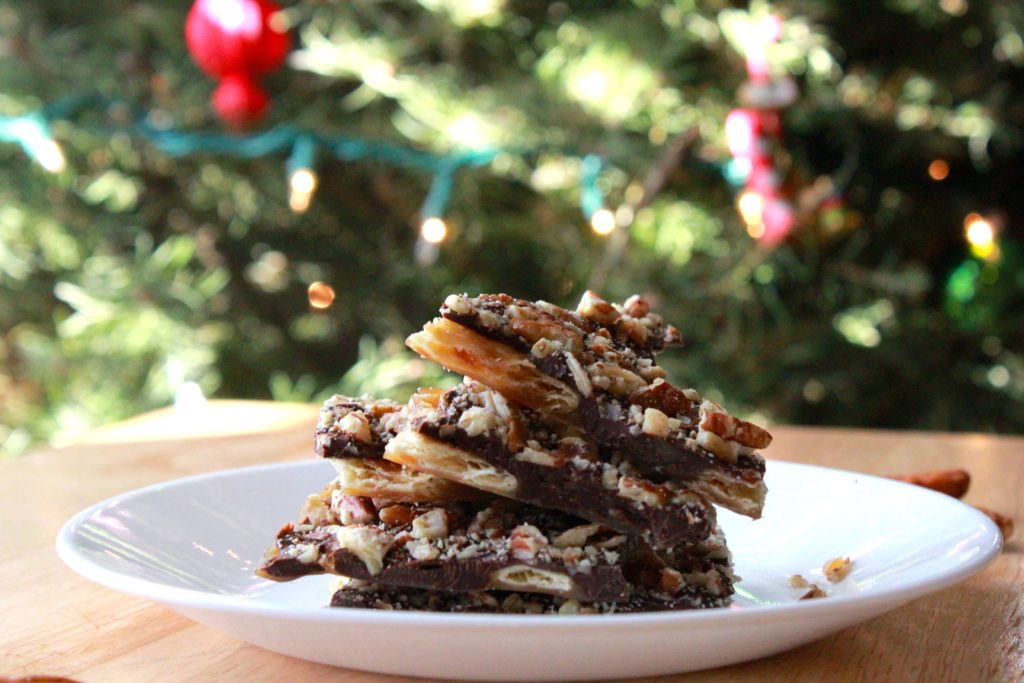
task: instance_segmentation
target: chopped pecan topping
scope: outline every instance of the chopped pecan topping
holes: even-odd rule
[[[733,441],[753,449],[762,449],[768,447],[772,440],[771,434],[764,429],[752,423],[740,419],[726,413],[710,402],[705,401],[701,408],[702,416],[700,424],[701,429],[713,433],[727,441]],[[710,405],[714,407],[709,410],[705,407]]]
[[[812,583],[809,590],[800,597],[799,600],[807,600],[827,597],[827,593],[818,586]]]
[[[419,539],[410,541],[405,544],[405,549],[413,559],[422,561],[427,560],[435,560],[440,556],[440,552],[438,548],[433,545],[426,539]]]
[[[648,328],[644,321],[636,318],[623,316],[616,324],[616,328],[622,332],[629,340],[638,345],[642,346],[646,344],[648,335]]]
[[[588,524],[574,527],[563,532],[553,539],[552,545],[557,548],[580,547],[584,546],[589,538],[601,530],[601,526],[597,524]]]
[[[302,511],[302,516],[311,525],[316,526],[330,519],[331,513],[324,500],[319,494],[310,494],[307,498]]]
[[[338,429],[343,432],[364,443],[371,443],[372,437],[368,419],[362,412],[350,412],[338,421]]]
[[[684,584],[683,577],[679,571],[665,566],[661,571],[659,579],[658,588],[661,592],[671,595],[678,593],[682,588]]]
[[[413,521],[414,513],[412,509],[407,505],[395,504],[381,509],[378,514],[380,519],[385,525],[392,526],[399,526],[407,524]]]
[[[489,432],[502,425],[500,418],[494,412],[481,407],[474,406],[469,408],[463,412],[458,421],[458,426],[469,436],[477,436]]]
[[[530,560],[534,558],[541,547],[548,545],[547,539],[540,531],[537,527],[529,524],[523,524],[516,527],[512,532],[510,539],[510,543],[511,553],[514,558],[523,561]]]
[[[383,568],[383,560],[391,544],[387,535],[375,528],[366,526],[343,526],[337,528],[336,535],[339,547],[351,552],[363,562],[368,572],[372,575],[378,574]]]
[[[434,508],[412,520],[412,534],[414,538],[423,539],[429,539],[440,538],[448,535],[448,519],[446,511],[440,508]]]
[[[837,557],[826,563],[823,568],[823,572],[827,580],[832,583],[838,583],[845,579],[849,574],[852,569],[852,561],[847,557]]]
[[[638,295],[632,295],[623,303],[623,307],[627,314],[635,318],[642,318],[648,315],[650,308],[648,304],[643,298]]]
[[[452,294],[445,298],[444,305],[454,313],[458,315],[471,315],[473,311],[473,307],[469,302],[466,295],[460,295]]]
[[[622,476],[618,482],[618,496],[634,500],[642,504],[654,507],[662,506],[672,498],[672,492],[665,487],[653,484],[644,480],[628,476]]]
[[[593,384],[613,394],[620,395],[627,395],[646,386],[647,382],[638,375],[623,367],[603,362],[596,362],[588,368]]]
[[[651,384],[631,392],[628,397],[629,402],[645,408],[653,408],[659,410],[670,417],[689,413],[693,406],[693,402],[684,391],[662,380],[656,380]]]
[[[546,320],[539,319],[535,320],[515,318],[511,322],[511,330],[533,345],[543,339],[545,339],[559,346],[564,350],[573,353],[580,353],[583,349],[583,341],[580,335],[566,326],[550,319]]]
[[[788,581],[790,586],[796,588],[806,588],[811,585],[809,581],[801,575],[797,574],[788,576]]]
[[[336,490],[332,496],[332,508],[336,516],[344,525],[355,524],[366,524],[375,520],[376,512],[367,499],[358,496],[341,494],[340,490]]]
[[[526,447],[514,455],[515,460],[523,462],[528,462],[532,464],[549,467],[554,467],[557,463],[556,459],[549,453],[533,449],[534,448]]]
[[[619,319],[621,315],[612,304],[602,298],[595,292],[591,290],[587,290],[582,297],[580,302],[577,307],[577,313],[602,325],[614,325]]]
[[[656,408],[646,408],[644,412],[642,431],[646,434],[662,438],[667,437],[669,433],[669,421],[667,415]]]

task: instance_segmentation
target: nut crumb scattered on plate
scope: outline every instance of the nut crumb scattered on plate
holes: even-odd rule
[[[848,576],[852,569],[852,562],[849,557],[837,557],[827,562],[823,567],[823,572],[827,580],[832,583],[837,583],[842,581]]]
[[[818,586],[812,583],[809,590],[798,599],[800,600],[804,600],[820,598],[824,598],[828,596],[828,594]]]
[[[811,585],[809,581],[801,575],[797,574],[793,574],[788,577],[789,585],[794,588],[806,588]]]

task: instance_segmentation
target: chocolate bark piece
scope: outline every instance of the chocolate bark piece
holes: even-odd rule
[[[545,593],[587,601],[621,601],[627,597],[628,584],[622,573],[623,562],[643,564],[661,562],[633,540],[566,514],[525,505],[508,499],[471,503],[397,503],[346,495],[334,483],[320,494],[309,497],[303,522],[283,527],[256,574],[272,580],[289,580],[310,574],[331,573],[393,586],[460,592],[500,589]]]
[[[378,400],[366,396],[359,398],[336,395],[328,399],[321,408],[315,432],[315,452],[322,457],[334,459],[347,458],[380,459],[393,430],[388,428],[399,418],[403,405],[390,400]]]
[[[549,426],[533,411],[508,403],[501,395],[469,379],[445,393],[436,405],[407,411],[406,428],[391,439],[385,451],[385,458],[413,469],[419,469],[444,478],[537,505],[557,509],[605,525],[620,532],[636,535],[656,548],[662,548],[706,537],[715,523],[715,510],[695,492],[669,484],[660,484],[640,476],[628,462],[601,452],[595,442]]]
[[[605,301],[597,293],[587,290],[575,312],[544,301],[531,302],[502,294],[484,294],[474,297],[453,294],[447,297],[442,308],[442,316],[526,351],[542,339],[570,350],[581,351],[585,335],[606,334],[610,345],[648,358],[667,347],[681,345],[682,338],[678,330],[665,322],[661,316],[651,312],[648,303],[638,295],[632,296],[622,305]]]
[[[731,565],[731,558],[720,530],[716,528],[710,536],[695,544],[683,545],[659,553],[653,562],[638,553],[633,566],[625,565],[624,570],[630,583],[625,600],[614,602],[584,602],[551,595],[510,591],[481,591],[460,593],[389,586],[342,578],[332,597],[331,606],[393,610],[515,614],[602,614],[721,607],[730,604],[735,579]]]
[[[315,433],[315,451],[331,462],[337,472],[340,485],[348,494],[411,502],[458,500],[476,500],[481,498],[480,492],[423,472],[406,471],[400,466],[382,459],[386,445],[403,423],[405,406],[389,400],[381,400],[365,397],[358,398],[336,395],[328,399],[322,406]],[[409,404],[420,409],[436,401],[442,392],[423,388]]]
[[[665,372],[653,362],[651,353],[665,343],[643,345],[637,340],[675,338],[678,334],[640,325],[637,317],[619,315],[618,308],[588,295],[579,307],[589,315],[575,314],[548,304],[524,302],[502,295],[463,296],[451,295],[441,310],[442,316],[408,338],[407,344],[421,355],[497,390],[510,400],[538,411],[548,422],[574,425],[602,444],[620,452],[640,473],[687,485],[725,508],[756,518],[761,514],[766,490],[763,483],[764,459],[755,451],[771,443],[771,435],[762,428],[729,415],[720,405],[702,399],[694,389],[679,389],[664,380]],[[601,314],[603,307],[611,307],[614,314]],[[635,340],[622,330],[627,327],[634,332]]]
[[[728,414],[719,404],[704,399],[693,389],[682,390],[659,378],[652,383],[623,397],[606,394],[581,402],[580,414],[586,430],[593,438],[619,451],[633,467],[646,476],[686,485],[709,500],[735,512],[755,518],[760,517],[767,491],[764,481],[765,460],[755,449],[766,448],[772,437],[762,428]]]

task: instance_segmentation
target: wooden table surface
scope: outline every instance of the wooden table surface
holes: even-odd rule
[[[143,600],[127,596],[82,579],[58,560],[53,541],[61,524],[80,509],[111,496],[158,481],[227,468],[311,457],[311,435],[316,409],[306,405],[216,400],[192,415],[162,410],[92,433],[72,444],[44,449],[0,464],[0,678],[49,675],[85,681],[386,680],[370,674],[331,668],[264,651]],[[658,680],[699,681],[769,680],[776,681],[947,681],[1024,680],[1024,564],[1021,541],[1012,536],[1001,556],[982,573],[957,586],[913,602],[883,616],[789,652],[745,664]],[[960,466],[970,471],[974,482],[965,500],[1009,514],[1021,528],[1024,514],[1024,438],[971,434],[915,433],[788,427],[777,427],[768,458],[820,464],[875,474],[899,473]]]

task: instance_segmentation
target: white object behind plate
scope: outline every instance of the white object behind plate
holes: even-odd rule
[[[1000,552],[1001,535],[984,515],[952,498],[906,484],[848,472],[770,461],[766,478],[770,491],[763,518],[755,522],[722,510],[719,517],[742,580],[732,607],[697,611],[615,615],[553,616],[447,614],[328,608],[331,578],[320,576],[277,585],[252,574],[281,524],[294,519],[306,495],[320,490],[334,475],[328,462],[314,461],[235,470],[178,480],[124,494],[80,512],[63,527],[56,542],[59,555],[75,571],[103,585],[157,601],[193,619],[270,650],[313,661],[374,672],[455,679],[589,679],[654,675],[695,670],[758,658],[801,645],[894,608],[909,600],[955,583],[980,570]],[[839,555],[853,559],[853,574],[835,586],[822,579],[821,565]],[[831,592],[827,599],[796,600],[806,589],[791,588],[787,578],[798,573]]]

